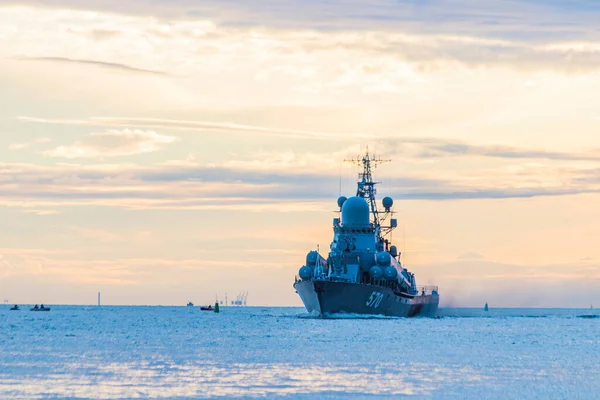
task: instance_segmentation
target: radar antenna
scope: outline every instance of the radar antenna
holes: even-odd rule
[[[376,227],[379,228],[383,218],[380,218],[375,199],[376,190],[375,185],[379,183],[373,181],[372,170],[378,165],[386,162],[390,162],[392,160],[378,158],[375,156],[371,157],[369,154],[368,146],[366,146],[366,151],[364,156],[357,156],[351,159],[345,159],[344,162],[351,162],[359,166],[359,169],[362,165],[362,169],[358,174],[357,190],[356,195],[357,197],[361,197],[366,200],[370,207],[370,210],[373,216],[373,222]]]

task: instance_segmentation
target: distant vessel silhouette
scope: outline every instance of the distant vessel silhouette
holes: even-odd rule
[[[372,168],[385,160],[370,157],[367,147],[366,155],[352,161],[362,166],[355,196],[348,198],[341,196],[337,202],[341,212],[341,218],[333,218],[333,226],[334,236],[327,259],[321,256],[318,249],[307,254],[305,265],[301,267],[293,285],[308,311],[314,312],[323,317],[339,313],[362,314],[377,314],[389,316],[410,317],[419,315],[434,317],[437,311],[439,300],[438,288],[434,286],[417,287],[414,274],[402,267],[400,260],[400,254],[387,237],[391,237],[392,230],[397,227],[397,220],[392,217],[393,198],[386,197],[381,200],[384,211],[378,211],[375,197],[376,191],[372,175]]]
[[[42,304],[39,308],[37,304],[32,308],[31,307],[30,311],[50,311],[50,308],[48,307],[46,307]]]
[[[486,302],[484,307],[484,311],[488,311],[489,310],[488,303]]]

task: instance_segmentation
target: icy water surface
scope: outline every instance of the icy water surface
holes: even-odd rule
[[[534,398],[551,399],[574,398],[598,398],[600,393],[600,318],[594,318],[595,310],[553,309],[492,309],[488,312],[472,309],[441,309],[439,319],[346,318],[327,320],[308,318],[303,308],[222,308],[221,313],[203,312],[197,307],[111,307],[53,306],[50,312],[31,312],[24,305],[21,311],[9,311],[7,307],[0,307],[0,398],[164,398],[245,397],[338,398],[352,396],[360,398],[401,397],[448,399],[479,398]]]

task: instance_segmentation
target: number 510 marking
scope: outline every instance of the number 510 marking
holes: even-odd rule
[[[367,308],[368,307],[377,308],[380,304],[383,298],[383,293],[377,292],[372,292],[369,298],[366,303]]]

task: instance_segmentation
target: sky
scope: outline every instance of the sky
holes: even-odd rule
[[[298,1],[138,0],[134,1],[0,0],[0,299],[13,303],[94,304],[100,291],[103,304],[162,305],[206,304],[247,291],[250,305],[302,306],[291,285],[309,250],[330,246],[337,196],[355,193],[357,168],[343,160],[368,150],[391,161],[376,168],[380,197],[393,196],[399,225],[393,236],[404,263],[422,285],[439,285],[442,307],[562,307],[600,306],[600,28],[600,4],[596,1],[434,1]]]

